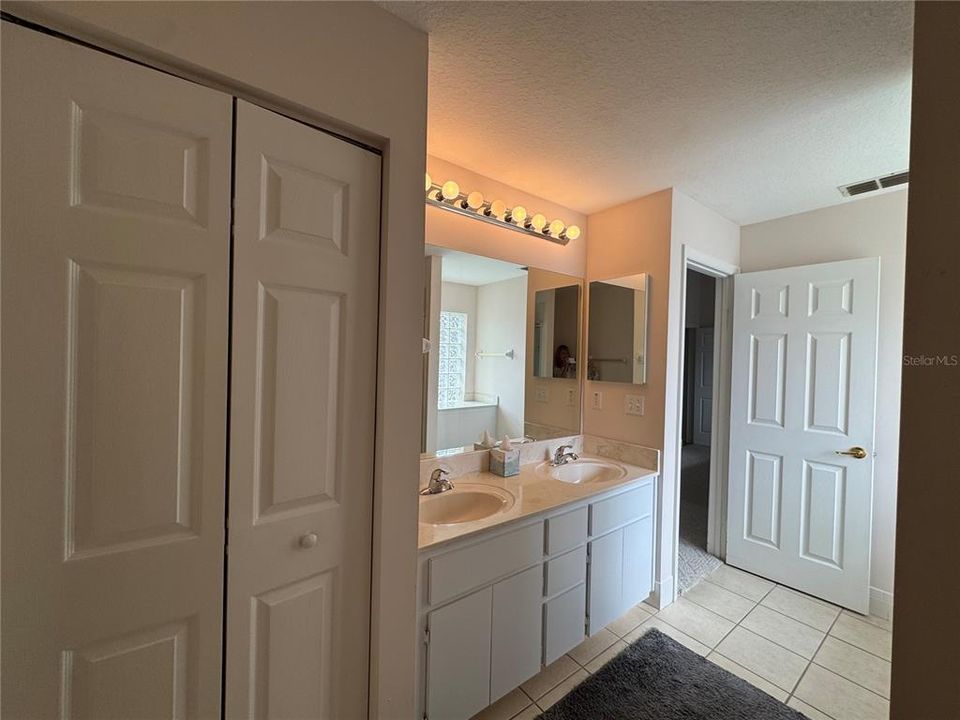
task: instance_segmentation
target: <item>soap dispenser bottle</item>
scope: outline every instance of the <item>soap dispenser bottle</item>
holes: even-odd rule
[[[505,435],[499,447],[495,447],[490,450],[490,471],[495,474],[504,477],[514,476],[519,474],[520,461],[520,451],[512,446],[509,436]]]

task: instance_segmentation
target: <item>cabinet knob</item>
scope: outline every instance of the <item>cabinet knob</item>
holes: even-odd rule
[[[299,546],[304,549],[308,549],[316,546],[318,542],[318,534],[311,532],[301,536],[299,539]]]

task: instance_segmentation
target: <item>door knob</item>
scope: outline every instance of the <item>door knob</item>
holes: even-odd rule
[[[837,455],[851,456],[857,459],[863,459],[867,457],[867,452],[864,448],[857,446],[853,446],[849,450],[841,451],[836,451]]]
[[[308,549],[313,547],[317,545],[318,541],[318,534],[311,532],[301,536],[299,539],[299,546],[304,549]]]

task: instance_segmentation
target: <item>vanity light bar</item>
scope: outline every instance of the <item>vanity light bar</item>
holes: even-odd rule
[[[428,173],[425,177],[425,199],[428,204],[459,214],[563,245],[582,236],[580,228],[574,225],[567,227],[562,220],[556,219],[548,223],[547,218],[539,212],[530,216],[526,208],[520,205],[509,208],[500,200],[486,201],[479,191],[464,193],[455,181],[449,180],[441,184],[434,183]]]

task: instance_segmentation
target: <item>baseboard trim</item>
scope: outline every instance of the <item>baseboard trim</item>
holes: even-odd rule
[[[654,589],[647,601],[650,604],[659,609],[662,609],[671,604],[672,604],[674,595],[674,578],[672,577],[654,582]]]
[[[870,615],[886,620],[892,620],[893,612],[893,593],[873,587],[869,587],[869,611]]]

